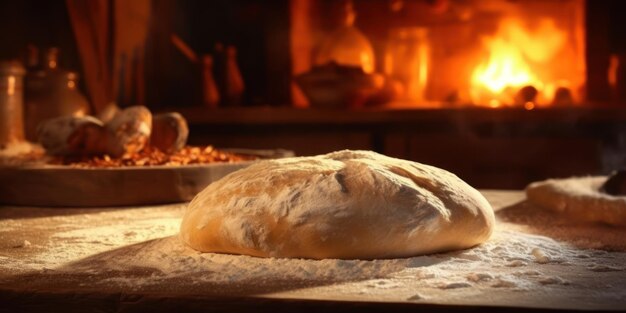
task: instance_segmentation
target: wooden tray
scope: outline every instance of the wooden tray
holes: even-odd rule
[[[210,183],[232,172],[250,165],[253,161],[232,163],[219,163],[204,165],[139,167],[90,169],[61,166],[7,167],[0,169],[0,204],[14,205],[69,207],[91,207],[139,205],[169,203],[189,201]]]

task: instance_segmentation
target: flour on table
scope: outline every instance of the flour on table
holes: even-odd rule
[[[247,286],[257,286],[254,296],[281,296],[316,299],[371,299],[397,302],[408,301],[449,304],[531,305],[536,304],[549,307],[555,303],[571,308],[625,308],[623,300],[626,296],[623,284],[626,279],[626,249],[619,246],[624,237],[619,229],[607,228],[604,236],[592,236],[583,242],[577,239],[578,233],[587,234],[585,229],[569,228],[550,223],[558,220],[526,206],[508,209],[506,214],[498,214],[499,221],[491,238],[486,242],[474,248],[452,252],[407,258],[376,260],[326,260],[262,258],[238,255],[201,253],[187,247],[179,238],[178,229],[185,205],[170,205],[161,207],[102,210],[3,208],[0,213],[0,250],[0,286],[28,283],[23,278],[34,272],[43,275],[41,283],[52,284],[66,279],[83,292],[108,291],[139,294],[162,293],[186,295],[209,291],[229,290],[230,295]],[[29,218],[2,219],[3,214],[15,216],[11,210],[25,213]],[[541,234],[541,226],[554,233],[556,240]],[[25,240],[32,242],[29,248],[12,248]],[[537,250],[550,260],[544,263],[537,262]],[[612,252],[596,249],[610,245]],[[51,233],[46,225],[56,225]],[[14,236],[16,230],[22,230],[19,236]]]
[[[543,285],[560,284],[567,285],[568,283],[568,282],[557,276],[552,276],[554,277],[546,277],[539,280],[539,283]]]
[[[542,268],[566,259],[573,260],[572,265],[566,266],[566,271],[570,268],[598,270],[595,264],[584,258],[578,258],[580,250],[545,237],[518,233],[499,229],[490,241],[476,248],[455,252],[410,258],[381,260],[349,260],[327,259],[322,260],[265,258],[236,255],[200,253],[185,246],[176,235],[145,242],[139,247],[133,247],[124,252],[118,251],[102,254],[56,268],[60,272],[68,271],[89,272],[126,271],[130,268],[139,268],[152,274],[134,278],[130,276],[105,279],[105,283],[122,285],[140,289],[159,285],[174,279],[186,279],[191,286],[204,283],[237,284],[253,281],[262,283],[277,280],[298,282],[321,281],[346,282],[340,287],[331,288],[332,292],[366,294],[384,294],[388,291],[407,292],[407,298],[412,296],[409,292],[421,290],[420,295],[431,299],[443,291],[455,292],[462,289],[472,290],[499,289],[530,290],[544,286],[567,286],[566,280],[557,275],[547,275],[549,268],[542,270],[519,270],[533,263]],[[510,267],[511,260],[520,261],[523,265]],[[547,262],[543,259],[547,253],[556,257]],[[537,261],[539,254],[541,262]]]
[[[466,276],[467,280],[472,281],[470,282],[489,281],[493,279],[493,276],[490,274],[486,273],[471,273]]]
[[[527,284],[526,281],[515,279],[510,278],[510,276],[506,277],[501,277],[501,276],[496,278],[494,282],[490,284],[491,287],[498,288],[519,288],[521,283]]]
[[[614,272],[625,271],[625,268],[617,266],[613,266],[600,264],[592,264],[587,267],[587,268],[592,271],[597,272]]]
[[[536,262],[542,264],[548,263],[552,260],[550,258],[544,251],[539,248],[533,248],[531,252],[534,257],[535,261]]]

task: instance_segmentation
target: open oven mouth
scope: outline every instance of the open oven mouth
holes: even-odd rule
[[[324,29],[314,23],[304,26],[297,22],[292,29],[292,46],[300,47],[307,37],[311,51],[292,53],[295,74],[305,72],[305,78],[297,80],[311,106],[346,106],[351,107],[372,106],[414,108],[443,108],[472,106],[494,108],[516,107],[531,110],[536,108],[580,106],[585,103],[586,95],[585,26],[585,2],[580,0],[538,1],[392,1],[386,13],[376,10],[376,5],[360,2],[329,5],[328,9],[337,11],[339,26]],[[328,64],[357,67],[363,71],[362,76],[335,69],[333,74],[342,77],[336,81],[330,79],[324,87],[320,75]],[[334,104],[331,97],[322,97],[321,93],[341,94],[346,97]],[[316,42],[314,34],[321,31],[328,34]],[[308,7],[296,7],[306,12]],[[345,95],[352,89],[355,95]],[[309,76],[316,73],[318,80]]]

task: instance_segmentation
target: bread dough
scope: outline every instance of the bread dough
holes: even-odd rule
[[[404,257],[472,247],[488,239],[495,223],[492,207],[480,193],[453,174],[438,168],[414,162],[388,157],[369,151],[353,151],[346,150],[323,155],[262,161],[233,173],[210,185],[192,200],[182,220],[181,237],[190,247],[200,251],[239,254],[267,257],[366,259]]]
[[[553,179],[532,183],[526,189],[527,199],[532,203],[537,205],[542,208],[555,212],[571,220],[581,222],[599,222],[619,226],[626,226],[626,197],[622,196],[614,196],[598,191],[603,183],[607,180],[607,176],[592,176],[590,177],[576,177],[564,179]]]

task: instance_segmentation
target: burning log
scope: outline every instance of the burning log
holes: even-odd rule
[[[529,102],[533,103],[536,102],[536,98],[538,93],[538,90],[533,86],[529,85],[520,89],[517,93],[515,97],[515,103],[519,105],[523,105]]]
[[[555,95],[552,104],[556,106],[567,106],[571,105],[575,102],[574,101],[572,93],[570,89],[565,87],[560,87],[556,90]]]

